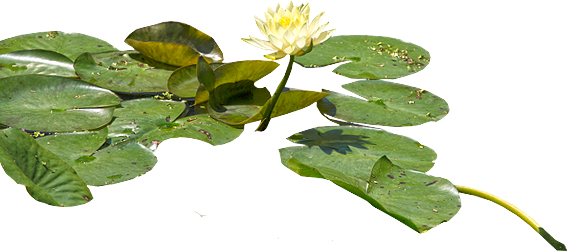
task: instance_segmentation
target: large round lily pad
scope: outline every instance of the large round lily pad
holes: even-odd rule
[[[145,56],[135,51],[124,51],[120,52],[114,52],[93,54],[87,53],[80,55],[74,63],[74,67],[81,79],[93,84],[116,92],[125,93],[161,93],[167,91],[167,87],[168,79],[173,70],[169,67],[146,58]]]
[[[323,114],[349,122],[355,122],[373,125],[392,126],[397,127],[419,125],[428,122],[440,120],[448,114],[449,110],[448,104],[441,98],[423,89],[395,83],[378,80],[363,80],[341,86],[365,99],[362,99],[326,90],[331,95],[319,101],[318,102],[318,108]]]
[[[66,77],[76,77],[75,71],[73,67],[73,61],[66,57],[56,52],[41,50],[24,50],[22,51],[17,51],[4,54],[0,54],[0,78],[18,75],[35,74],[50,75],[54,75]]]
[[[108,90],[97,87],[83,81],[55,76],[33,75],[21,75],[0,79],[0,124],[6,125],[33,131],[52,132],[59,132],[78,131],[98,128],[110,122],[114,108],[121,102],[120,98]]]
[[[213,38],[189,25],[177,22],[165,22],[154,25],[138,29],[133,32],[126,38],[125,42],[141,53],[157,61],[176,66],[184,66],[196,64],[199,56],[204,56],[209,63],[222,62],[223,58],[223,54]]]
[[[57,31],[52,31],[50,32],[41,32],[17,36],[0,41],[0,54],[23,50],[34,50],[36,49],[56,52],[63,55],[72,60],[74,60],[81,54],[87,52],[94,53],[112,51],[117,51],[117,49],[103,40],[89,36],[77,33],[68,33]]]
[[[293,157],[304,164],[322,166],[334,169],[340,169],[344,166],[349,166],[348,175],[366,179],[374,164],[380,157],[385,155],[395,164],[405,169],[426,172],[432,167],[437,156],[433,150],[410,138],[380,130],[362,127],[340,126],[330,126],[314,128],[294,134],[288,138],[292,142],[305,145],[306,146],[297,146],[280,149],[283,162]]]
[[[347,77],[361,79],[393,79],[409,75],[422,70],[428,65],[430,58],[428,51],[416,45],[397,39],[385,37],[362,35],[347,35],[345,36],[336,36],[332,37],[323,43],[315,46],[311,52],[303,56],[294,58],[296,62],[305,67],[320,67],[343,62],[346,62],[333,70],[333,72]]]

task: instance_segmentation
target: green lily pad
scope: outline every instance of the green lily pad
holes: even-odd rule
[[[76,160],[76,165],[73,166],[80,178],[84,180],[87,185],[100,186],[122,182],[135,178],[151,170],[157,162],[157,159],[150,150],[139,144],[134,141],[127,141],[102,148],[88,158]]]
[[[223,54],[213,38],[191,26],[182,23],[174,22],[166,22],[138,29],[133,32],[126,38],[125,42],[141,53],[157,61],[176,66],[184,66],[196,64],[199,56],[203,56],[209,63],[222,62],[223,58]]]
[[[415,73],[422,70],[428,65],[430,58],[428,51],[416,45],[397,39],[385,37],[361,35],[351,35],[347,36],[334,36],[321,44],[314,46],[312,52],[300,57],[295,57],[295,62],[305,67],[320,67],[342,62],[348,62],[334,69],[333,72],[350,78],[367,79],[395,79]]]
[[[381,156],[375,164],[367,168],[368,172],[364,178],[357,176],[350,175],[352,167],[345,165],[338,167],[330,168],[315,162],[308,164],[303,163],[294,158],[287,159],[285,155],[283,162],[292,170],[303,176],[323,178],[329,180],[356,195],[367,201],[376,208],[390,215],[416,231],[421,233],[425,232],[442,223],[450,220],[461,208],[461,201],[455,186],[445,179],[428,175],[423,173],[405,169],[393,164],[386,156]]]
[[[123,51],[121,52],[114,52],[94,54],[87,53],[80,55],[74,63],[74,67],[81,79],[95,85],[120,93],[161,93],[167,91],[168,80],[173,71],[171,68],[151,60],[135,51]]]
[[[377,162],[374,166],[371,174],[368,179],[369,183],[366,194],[374,200],[369,202],[375,206],[379,205],[384,208],[385,212],[397,219],[418,232],[423,233],[438,225],[451,219],[461,209],[461,201],[456,187],[449,181],[443,178],[433,176],[418,172],[403,169],[393,164],[387,157],[383,156]]]
[[[378,80],[363,80],[341,86],[346,89],[360,96],[366,100],[361,99],[327,90],[323,90],[331,95],[319,101],[318,102],[318,108],[323,114],[349,122],[355,122],[373,125],[394,126],[394,127],[419,125],[427,122],[440,120],[448,114],[449,110],[448,104],[441,98],[425,90],[400,84]]]
[[[164,100],[159,100],[151,98],[144,98],[125,101],[115,110],[114,115],[115,118],[109,126],[109,138],[115,138],[113,142],[127,138],[137,138],[159,127],[164,127],[164,125],[177,119],[184,111],[186,107],[185,102],[170,101]]]
[[[215,232],[215,229],[220,226],[212,219],[208,217],[204,214],[199,212],[191,212],[184,215],[178,219],[172,222],[164,224],[163,226],[183,234],[183,241],[202,241],[204,236],[206,237]]]
[[[17,51],[4,54],[0,54],[0,78],[18,75],[34,74],[53,75],[68,77],[76,77],[75,71],[73,67],[73,61],[66,57],[58,53],[49,51],[39,50],[25,50],[23,51]]]
[[[111,92],[82,81],[56,76],[34,75],[22,75],[0,79],[0,124],[21,128],[32,131],[53,132],[62,132],[79,131],[99,128],[111,121],[114,107],[122,102],[120,98]]]
[[[93,241],[182,241],[182,234],[165,227],[161,226],[150,220],[145,216],[132,210],[117,208],[82,208],[78,207],[67,210],[59,214],[45,218],[37,219],[32,228],[38,232],[48,232],[53,234],[53,240],[58,241],[82,241],[86,240]],[[50,226],[51,228],[44,230]]]
[[[279,65],[277,62],[267,61],[253,60],[255,61],[241,61],[224,64],[214,69],[215,79],[215,89],[219,89],[223,88],[223,90],[215,91],[218,97],[231,97],[240,96],[244,94],[249,93],[256,89],[252,84],[253,84],[276,69]],[[196,100],[196,104],[208,101],[210,93],[203,87],[201,90],[198,85],[184,88],[197,88]]]
[[[90,191],[86,185],[69,165],[52,153],[40,146],[31,136],[19,129],[13,128],[0,131],[0,162],[6,174],[12,178],[17,183],[25,186],[29,194],[36,200],[54,206],[74,206],[84,204],[88,202],[93,198]]]
[[[112,51],[117,51],[117,49],[103,40],[77,33],[67,33],[55,31],[43,32],[21,35],[0,41],[0,54],[23,50],[41,50],[52,51],[63,55],[72,60],[74,60],[81,54],[87,52],[94,53]]]
[[[297,146],[280,149],[281,156],[284,163],[292,157],[305,164],[326,167],[332,169],[340,170],[344,167],[350,167],[345,171],[347,175],[357,177],[361,179],[366,179],[376,161],[382,156],[386,156],[396,165],[408,170],[413,170],[421,172],[425,172],[432,168],[437,155],[433,150],[408,137],[394,134],[385,131],[362,127],[342,126],[332,126],[313,128],[293,135],[287,138],[291,141],[306,146]]]
[[[191,98],[195,97],[200,84],[197,77],[196,65],[190,65],[188,66],[182,67],[174,71],[171,75],[168,81],[168,92],[169,92],[183,98]],[[211,63],[211,68],[215,69],[223,64],[218,63]]]
[[[191,172],[179,174],[157,175],[139,176],[135,183],[130,189],[128,194],[142,203],[148,205],[162,207],[175,207],[187,205],[191,205],[205,208],[209,211],[220,212],[257,185],[254,179],[234,175],[224,176],[213,174],[202,174],[191,171]]]
[[[72,166],[76,165],[76,161],[89,156],[101,147],[106,142],[108,131],[106,127],[100,130],[89,132],[80,132],[57,134],[50,135],[37,138],[36,139],[39,145],[52,152],[68,164]]]
[[[224,144],[230,142],[238,137],[243,132],[244,128],[243,126],[231,126],[218,121],[205,114],[199,114],[195,115],[191,115],[187,117],[181,118],[171,123],[155,129],[137,138],[137,141],[141,144],[151,149],[156,148],[158,144],[165,140],[172,138],[190,138],[199,140],[215,146]]]

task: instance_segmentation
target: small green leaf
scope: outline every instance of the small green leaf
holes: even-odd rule
[[[173,72],[168,80],[168,91],[171,93],[183,98],[192,98],[196,97],[196,94],[200,84],[197,78],[197,65],[189,65],[178,69]],[[214,69],[218,67],[223,64],[216,63],[212,63],[211,66]],[[208,96],[204,99],[207,100]]]
[[[0,78],[18,75],[32,74],[55,75],[65,77],[76,77],[75,71],[73,67],[73,61],[66,57],[58,53],[49,51],[39,50],[25,50],[23,51],[17,51],[4,54],[0,54]]]
[[[215,88],[215,75],[212,68],[211,67],[205,59],[201,56],[198,59],[197,67],[196,68],[198,80],[201,84],[203,84],[207,91],[212,92]]]
[[[105,126],[103,129],[97,131],[87,132],[80,132],[57,134],[49,135],[37,138],[36,139],[39,145],[50,151],[66,162],[68,164],[72,166],[79,160],[84,160],[101,147],[106,141],[108,130]]]

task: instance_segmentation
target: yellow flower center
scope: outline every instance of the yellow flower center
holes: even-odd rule
[[[289,26],[291,22],[291,19],[287,17],[282,17],[279,22],[283,27],[283,28],[287,29]]]

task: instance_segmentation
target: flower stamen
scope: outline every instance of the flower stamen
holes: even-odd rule
[[[285,30],[286,29],[289,27],[289,26],[291,22],[291,19],[287,17],[282,17],[279,22]]]

